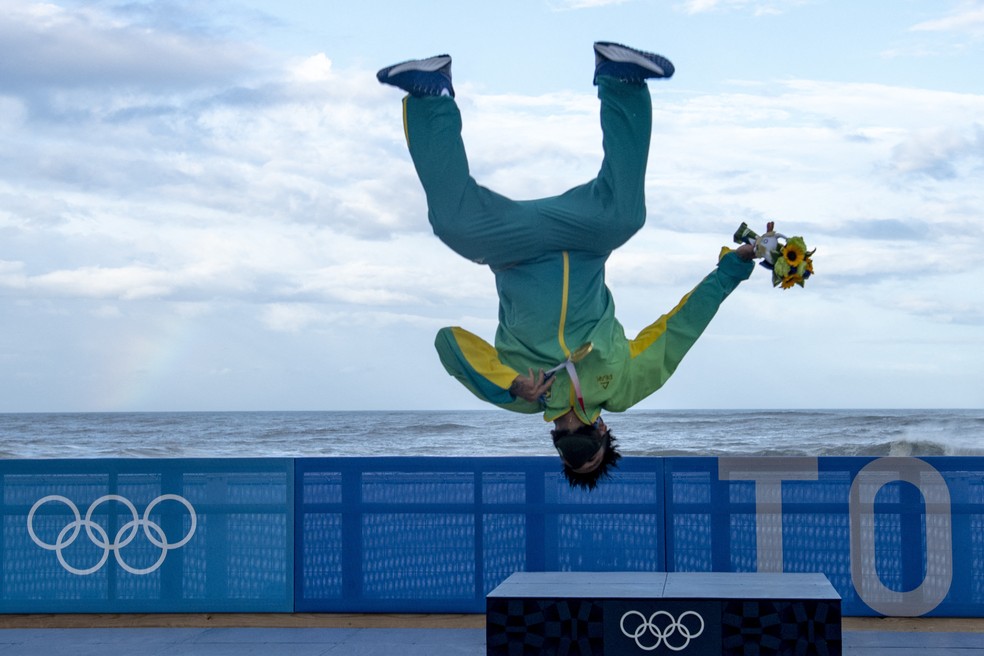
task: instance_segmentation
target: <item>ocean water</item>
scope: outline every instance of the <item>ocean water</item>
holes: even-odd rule
[[[0,459],[89,458],[403,456],[481,456],[553,455],[547,424],[538,416],[491,410],[485,411],[295,412],[0,413]],[[901,456],[984,455],[984,410],[643,411],[605,415],[624,455],[830,455]]]

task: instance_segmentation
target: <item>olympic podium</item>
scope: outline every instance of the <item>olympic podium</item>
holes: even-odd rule
[[[815,654],[837,656],[841,654],[841,598],[823,574],[757,573],[556,572],[516,572],[486,596],[487,654],[491,656],[549,655],[616,656],[640,654],[729,655],[784,655]]]

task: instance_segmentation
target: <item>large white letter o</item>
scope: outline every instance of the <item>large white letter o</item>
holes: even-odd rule
[[[952,541],[951,508],[949,490],[941,474],[929,464],[916,458],[892,458],[877,459],[864,467],[853,481],[850,496],[850,549],[852,581],[861,599],[875,611],[887,616],[922,616],[940,604],[949,591],[952,581]],[[876,495],[883,486],[894,481],[904,481],[916,487],[921,493],[925,504],[926,530],[926,574],[919,586],[908,592],[894,591],[885,586],[878,575],[875,548],[875,522],[874,503]]]

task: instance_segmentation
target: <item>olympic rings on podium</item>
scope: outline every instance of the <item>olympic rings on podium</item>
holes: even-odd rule
[[[672,651],[680,651],[688,647],[692,639],[699,637],[703,633],[705,626],[704,621],[700,614],[695,611],[685,611],[677,618],[667,611],[660,610],[653,613],[647,618],[642,612],[631,610],[624,613],[620,621],[620,627],[622,632],[626,637],[634,639],[639,648],[646,651],[653,651],[663,644]],[[633,631],[629,631],[626,627],[626,619],[638,617],[638,623]],[[685,618],[693,616],[699,624],[699,629],[694,622],[685,622]],[[655,642],[648,644],[650,640],[646,638],[647,633],[655,638]],[[680,635],[680,640],[671,640],[675,635]],[[666,621],[659,620],[666,617]],[[635,624],[634,620],[629,625]]]

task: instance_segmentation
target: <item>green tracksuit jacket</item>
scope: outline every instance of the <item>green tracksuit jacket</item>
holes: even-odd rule
[[[614,301],[605,283],[605,264],[611,252],[641,228],[645,220],[644,184],[651,129],[651,99],[647,87],[598,78],[604,157],[598,178],[556,197],[516,202],[479,185],[471,177],[461,135],[461,117],[452,97],[407,97],[404,101],[404,122],[409,150],[427,198],[429,219],[436,235],[460,255],[489,266],[494,273],[500,304],[495,346],[459,327],[444,328],[437,334],[436,347],[445,369],[479,398],[509,410],[527,413],[543,412],[549,422],[573,409],[585,423],[592,423],[603,410],[624,411],[663,385],[715,314],[720,304],[741,281],[748,278],[754,266],[731,252],[677,306],[629,341],[615,315]],[[537,403],[514,397],[508,390],[516,376],[547,369],[564,361],[571,351],[590,341],[594,350],[575,366],[585,405],[581,409],[566,371],[559,372],[547,398]]]

